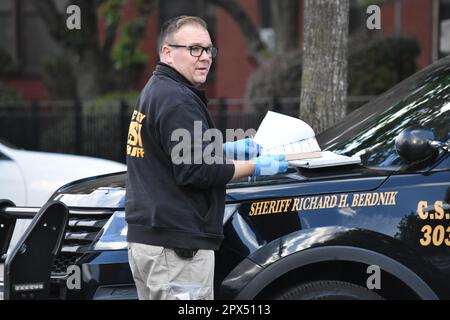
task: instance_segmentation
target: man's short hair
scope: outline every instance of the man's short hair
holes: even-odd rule
[[[158,51],[161,55],[162,48],[166,39],[171,37],[178,30],[185,25],[192,24],[196,24],[202,27],[207,30],[207,25],[205,21],[199,17],[193,16],[188,16],[185,15],[181,16],[175,17],[168,20],[162,25],[158,40]]]

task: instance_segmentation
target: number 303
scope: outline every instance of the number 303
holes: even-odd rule
[[[444,225],[439,225],[433,228],[429,225],[426,225],[422,227],[421,231],[423,234],[423,238],[420,239],[420,244],[423,246],[427,246],[431,244],[435,246],[439,246],[443,244],[444,242],[446,246],[450,246],[450,226],[445,229]]]

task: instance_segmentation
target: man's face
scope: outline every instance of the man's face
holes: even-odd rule
[[[193,57],[187,48],[177,48],[168,46],[167,44],[174,45],[179,45],[208,47],[212,46],[212,44],[208,31],[199,25],[192,24],[183,26],[168,39],[163,49],[163,61],[171,66],[179,72],[194,85],[198,86],[206,82],[206,80],[210,67],[212,63],[212,59],[209,54],[204,49],[200,57]]]

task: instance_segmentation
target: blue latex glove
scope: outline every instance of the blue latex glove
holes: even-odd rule
[[[242,139],[234,142],[228,142],[224,143],[223,148],[227,158],[237,160],[247,160],[251,159],[255,157],[259,154],[261,147],[255,142],[251,138]]]
[[[267,176],[274,175],[285,172],[288,168],[288,164],[285,160],[285,155],[264,155],[253,159],[255,165],[255,169],[254,176]]]

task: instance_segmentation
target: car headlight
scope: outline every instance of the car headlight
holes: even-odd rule
[[[127,223],[125,219],[125,211],[116,211],[110,218],[104,226],[100,237],[93,247],[93,250],[122,250],[127,249],[127,235],[128,227]]]
[[[223,221],[223,226],[229,220],[236,211],[238,209],[239,205],[240,204],[229,204],[225,206],[224,216]]]

